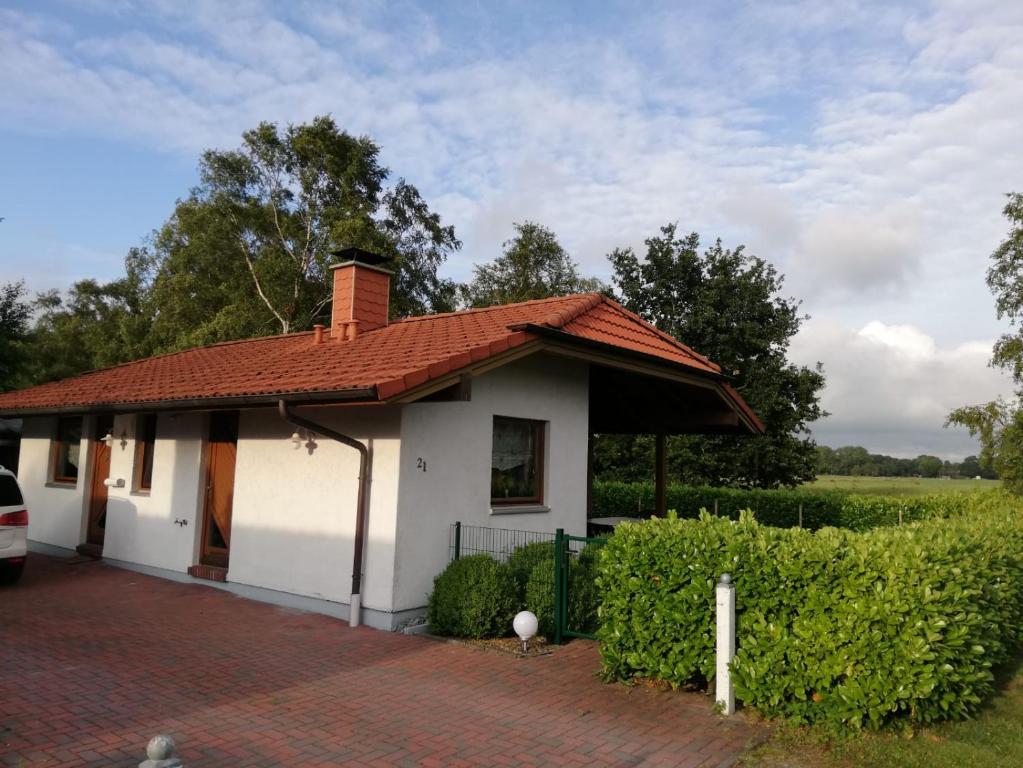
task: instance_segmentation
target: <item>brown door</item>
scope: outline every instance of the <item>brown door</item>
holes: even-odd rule
[[[104,481],[108,478],[110,470],[111,447],[106,444],[104,437],[111,432],[113,425],[113,416],[100,416],[96,419],[93,437],[93,459],[90,486],[88,521],[86,539],[87,543],[102,547],[104,542],[107,512],[108,489]]]
[[[208,448],[207,476],[200,557],[200,564],[228,568],[238,426],[238,412],[218,412],[211,415]]]

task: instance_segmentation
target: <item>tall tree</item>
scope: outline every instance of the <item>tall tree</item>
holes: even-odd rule
[[[1023,193],[1010,193],[1002,214],[1010,221],[1009,233],[991,255],[991,263],[986,276],[987,283],[995,298],[998,319],[1008,319],[1011,330],[1000,337],[994,347],[991,365],[1010,372],[1017,387],[1016,399],[1010,402],[1000,399],[984,404],[964,406],[952,411],[946,421],[946,426],[955,425],[966,427],[972,436],[979,438],[981,443],[980,464],[985,469],[993,469],[1001,478],[1006,488],[1017,494],[1023,494],[1023,411],[1020,407],[1023,383],[1023,253]]]
[[[1010,193],[1002,214],[1010,221],[1010,229],[1008,234],[991,255],[991,264],[987,272],[986,281],[996,300],[996,311],[998,319],[1008,319],[1012,330],[1002,335],[994,346],[992,364],[1011,373],[1017,385],[1023,386],[1023,328],[1020,323],[1023,318],[1023,193]]]
[[[1008,403],[1002,398],[988,403],[961,407],[952,411],[947,418],[946,426],[955,425],[966,427],[971,435],[980,439],[981,452],[978,458],[982,476],[987,472],[995,472],[1002,480],[1005,488],[1014,494],[1023,494],[1023,412],[1016,403]]]
[[[0,391],[14,389],[22,384],[25,365],[25,344],[28,337],[31,308],[26,296],[26,289],[23,281],[4,284],[0,288]]]
[[[606,289],[597,279],[580,277],[577,266],[558,241],[556,236],[549,228],[534,222],[514,223],[515,236],[503,244],[503,253],[493,263],[474,266],[474,278],[460,289],[462,304],[471,307],[482,307]]]
[[[55,290],[38,295],[35,301],[36,320],[26,347],[26,376],[31,382],[36,383],[69,377],[84,371],[112,365],[152,354],[153,345],[150,333],[153,319],[146,291],[145,262],[140,251],[134,248],[126,260],[127,272],[125,277],[106,283],[89,279],[76,282],[63,297]]]
[[[670,442],[670,465],[675,476],[686,482],[767,487],[796,484],[814,478],[817,455],[807,424],[825,415],[818,400],[825,381],[820,363],[812,369],[787,362],[790,340],[807,316],[800,314],[798,301],[780,295],[784,278],[766,260],[747,254],[742,246],[726,250],[719,240],[702,253],[697,233],[680,236],[672,223],[646,241],[646,255],[642,261],[632,249],[616,249],[610,256],[619,300],[628,308],[721,365],[724,373],[734,377],[734,384],[766,424],[767,434],[754,437],[713,436],[675,437]]]
[[[389,171],[379,163],[379,148],[369,137],[355,137],[340,129],[330,117],[317,117],[309,123],[282,128],[266,122],[243,134],[241,147],[233,151],[207,150],[200,162],[200,183],[155,236],[149,248],[154,267],[153,297],[158,347],[175,348],[224,339],[306,329],[329,314],[331,252],[339,246],[357,246],[392,257],[396,275],[392,285],[392,313],[399,315],[451,309],[455,286],[437,276],[437,270],[449,254],[461,247],[452,227],[444,226],[413,185],[400,178],[392,188],[384,187]]]
[[[308,329],[314,322],[329,320],[332,252],[338,246],[358,246],[393,258],[391,312],[396,316],[454,309],[456,285],[437,276],[439,266],[461,245],[452,227],[444,225],[413,185],[400,178],[388,188],[388,170],[379,163],[379,148],[370,138],[350,136],[329,117],[318,117],[307,124],[280,127],[266,122],[243,134],[241,147],[232,151],[207,150],[199,163],[200,183],[175,209],[164,225],[125,257],[125,276],[108,283],[80,280],[64,295],[52,292],[39,296],[26,376],[30,383],[55,379],[157,353],[227,340]]]

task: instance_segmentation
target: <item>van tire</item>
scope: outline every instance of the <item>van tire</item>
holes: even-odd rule
[[[0,584],[5,584],[12,585],[18,582],[23,573],[25,564],[24,560],[15,564],[10,564],[4,561],[0,560]]]

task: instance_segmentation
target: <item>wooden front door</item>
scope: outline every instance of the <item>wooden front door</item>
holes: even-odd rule
[[[223,568],[228,568],[231,531],[231,525],[238,428],[238,412],[219,412],[211,415],[208,448],[206,487],[200,555],[200,564]]]
[[[107,513],[108,491],[105,481],[109,476],[110,470],[111,447],[106,444],[104,437],[111,432],[113,425],[113,416],[98,416],[96,420],[93,436],[93,461],[89,489],[89,505],[86,543],[102,547],[104,542]]]

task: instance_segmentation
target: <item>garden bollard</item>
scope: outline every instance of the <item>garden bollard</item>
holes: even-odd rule
[[[147,759],[139,764],[139,768],[182,768],[182,763],[176,754],[176,744],[170,735],[161,734],[152,738],[146,747]]]
[[[715,700],[723,715],[732,715],[735,710],[734,692],[729,666],[735,655],[735,590],[729,574],[725,573],[716,587],[716,619],[717,623],[716,642],[716,674],[715,678],[716,690]]]

